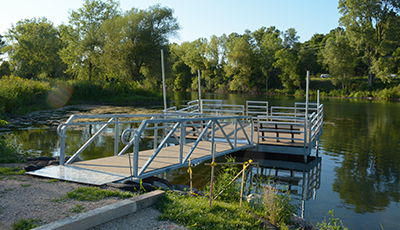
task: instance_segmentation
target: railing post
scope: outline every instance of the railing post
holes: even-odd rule
[[[234,146],[236,149],[237,145],[237,126],[238,118],[236,118],[235,120],[234,131],[235,129],[234,134]]]
[[[66,136],[66,132],[65,128],[66,128],[65,126],[61,128],[61,135],[62,133],[60,144],[60,155],[59,153],[60,160],[59,158],[60,165],[64,165],[65,163],[65,151],[66,139],[65,134]]]
[[[179,163],[182,164],[183,162],[183,147],[185,143],[186,145],[186,129],[185,122],[181,122],[180,126],[181,130],[180,137],[180,148],[179,159]]]
[[[138,174],[138,170],[139,152],[139,145],[140,141],[139,138],[140,136],[138,132],[136,132],[134,137],[134,141],[133,162],[132,167],[134,168],[132,169],[133,173],[132,173],[135,178]]]
[[[215,154],[214,151],[215,145],[214,147],[215,139],[214,141],[215,137],[215,120],[212,120],[212,135],[211,140],[212,138],[211,145],[211,153],[212,155]]]
[[[116,117],[115,130],[115,138],[114,151],[114,155],[117,156],[119,151],[119,117]]]
[[[154,123],[155,128],[154,131],[154,140],[153,147],[154,149],[157,148],[158,136],[158,123]]]

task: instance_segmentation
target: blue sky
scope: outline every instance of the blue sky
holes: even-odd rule
[[[295,28],[302,42],[309,40],[314,33],[321,33],[325,34],[339,25],[338,22],[340,15],[337,8],[338,4],[338,0],[250,0],[243,1],[235,0],[203,0],[199,1],[179,0],[120,0],[120,5],[123,11],[133,8],[145,9],[152,5],[159,3],[163,6],[167,6],[174,9],[174,14],[182,28],[179,32],[179,37],[173,39],[172,41],[179,43],[187,41],[191,42],[199,38],[205,38],[209,39],[212,35],[220,36],[224,33],[228,35],[233,32],[243,34],[246,29],[253,31],[263,26],[267,27],[274,26],[279,30],[284,31],[290,28]],[[76,10],[83,5],[84,0],[0,0],[1,11],[0,16],[0,34],[4,34],[11,26],[20,20],[25,19],[44,17],[51,21],[57,26],[63,23],[68,23],[69,10]]]

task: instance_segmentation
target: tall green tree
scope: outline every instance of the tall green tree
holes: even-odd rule
[[[227,76],[231,76],[232,80],[229,88],[231,91],[244,92],[250,91],[254,87],[254,82],[251,82],[254,71],[254,64],[255,58],[248,36],[242,36],[236,37],[230,35],[229,50],[227,56],[228,62],[226,68],[226,72]]]
[[[255,67],[259,69],[259,75],[257,79],[257,85],[262,86],[260,85],[265,85],[266,92],[268,93],[269,89],[269,83],[273,77],[277,76],[277,74],[273,64],[276,60],[275,55],[277,51],[283,48],[282,43],[282,39],[280,38],[281,32],[273,26],[267,28],[263,27],[253,32],[252,35],[255,41],[255,46],[253,51],[257,57],[258,61],[258,66]]]
[[[4,46],[5,48],[5,40],[4,42],[3,37],[0,33],[0,61],[4,60],[2,59],[3,51],[2,50]]]
[[[59,52],[62,59],[68,66],[67,72],[72,75],[81,79],[92,80],[95,76],[99,76],[102,70],[98,63],[99,63],[99,58],[103,51],[103,47],[102,40],[99,36],[99,30],[104,21],[111,19],[120,14],[119,7],[119,3],[112,0],[100,1],[102,0],[85,0],[85,1],[82,7],[75,11],[70,11],[69,24],[61,26],[60,28],[62,39],[66,46]]]
[[[289,91],[293,91],[297,88],[302,90],[301,85],[303,79],[304,81],[305,72],[300,72],[299,63],[299,58],[298,51],[299,53],[300,44],[298,40],[297,32],[293,28],[289,28],[283,35],[283,43],[284,49],[281,49],[275,53],[276,62],[274,63],[274,67],[278,68],[280,71],[279,77],[284,87]]]
[[[327,65],[331,76],[338,79],[342,85],[342,89],[345,89],[350,79],[350,78],[354,76],[354,69],[356,65],[356,60],[357,54],[353,47],[350,46],[350,42],[344,34],[337,33],[336,37],[330,37],[326,42],[325,48],[323,49],[322,54],[324,58],[323,63]]]
[[[168,42],[170,36],[174,35],[179,28],[179,25],[173,15],[173,10],[167,7],[161,7],[160,5],[150,6],[147,10],[139,10],[134,8],[126,12],[122,15],[104,22],[99,33],[103,39],[103,52],[101,56],[101,62],[107,71],[107,75],[118,78],[129,79],[133,81],[142,80],[153,82],[157,79],[153,76],[160,76],[161,72],[160,61],[160,50],[163,49],[166,56],[169,49]]]
[[[18,22],[9,29],[5,36],[7,40],[7,45],[2,50],[3,52],[7,52],[11,68],[14,69],[14,74],[20,77],[27,78],[32,78],[41,76],[50,77],[59,77],[63,72],[63,65],[59,56],[58,55],[58,51],[63,47],[60,39],[58,30],[53,25],[53,23],[44,18],[34,19],[26,19]]]
[[[400,36],[399,35],[400,17],[399,19],[400,4],[400,0],[339,0],[339,6],[338,8],[342,16],[339,21],[345,27],[353,45],[355,47],[360,51],[365,51],[364,59],[368,66],[369,71],[368,76],[368,82],[369,86],[373,86],[374,74],[383,79],[387,78],[387,68],[386,68],[380,64],[387,62],[383,59],[391,55],[397,47]]]

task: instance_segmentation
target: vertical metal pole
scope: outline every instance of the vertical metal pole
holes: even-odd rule
[[[64,165],[65,163],[65,146],[66,140],[65,136],[66,134],[66,130],[62,126],[61,133],[62,135],[60,143],[60,152],[59,156],[60,160],[59,158],[60,165]]]
[[[234,146],[236,149],[237,145],[237,128],[238,118],[235,119],[234,130]],[[246,131],[244,130],[243,130],[244,132]]]
[[[154,131],[154,139],[153,148],[155,149],[157,148],[158,138],[158,123],[154,123],[155,128]]]
[[[305,118],[305,122],[304,139],[304,144],[305,148],[304,157],[304,162],[306,162],[307,156],[307,152],[309,151],[306,151],[307,147],[308,137],[307,138],[308,130],[308,115],[309,97],[309,71],[307,71],[306,88],[306,105]]]
[[[211,172],[211,177],[210,190],[209,207],[211,207],[212,201],[213,188],[214,176],[215,160],[215,153],[216,147],[214,146],[215,144],[213,143],[212,151],[214,151],[212,155],[212,159],[211,166],[212,167]]]
[[[165,76],[164,61],[164,54],[162,48],[161,51],[161,59],[162,71],[163,87],[163,92],[164,106],[164,110],[167,110],[166,92],[166,90]]]
[[[132,173],[135,178],[138,174],[138,170],[139,152],[139,137],[138,133],[135,133],[134,139],[135,137],[134,143],[133,160],[133,173]]]
[[[185,143],[186,141],[186,127],[184,123],[186,122],[181,122],[180,126],[181,130],[180,137],[180,146],[179,159],[179,163],[182,164],[183,160],[183,145],[187,143]]]
[[[117,156],[119,151],[119,117],[116,118],[115,129],[115,137],[114,152],[114,156]]]
[[[201,114],[203,112],[202,103],[201,88],[201,77],[200,70],[198,70],[198,82],[199,98],[199,110]]]

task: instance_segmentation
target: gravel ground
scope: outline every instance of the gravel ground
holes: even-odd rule
[[[53,200],[64,196],[67,192],[75,190],[76,188],[86,186],[81,184],[60,181],[56,181],[27,175],[14,175],[10,176],[0,176],[0,229],[11,229],[13,223],[23,219],[39,219],[38,225],[44,225],[64,218],[69,216],[78,215],[72,210],[79,205],[83,207],[83,211],[87,211],[105,206],[119,201],[122,199],[112,198],[104,199],[96,202],[69,200],[65,202],[56,202]],[[133,226],[137,226],[143,229],[185,229],[170,222],[158,221],[155,219],[160,213],[155,209],[151,207],[134,213],[133,214],[96,227],[95,229],[137,229]]]

